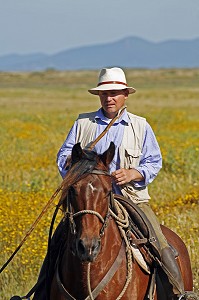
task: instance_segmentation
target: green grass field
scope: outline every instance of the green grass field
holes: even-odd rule
[[[86,91],[97,84],[98,71],[58,72],[49,70],[44,72],[24,73],[0,73],[0,174],[0,266],[8,259],[61,181],[56,165],[56,155],[69,130],[79,113],[94,110],[99,107],[99,98],[91,95]],[[136,93],[127,99],[128,111],[146,117],[153,128],[159,142],[164,161],[163,168],[149,189],[152,198],[151,203],[161,223],[166,225],[179,234],[187,246],[191,260],[194,278],[194,290],[199,293],[199,275],[198,264],[199,232],[198,227],[199,173],[198,169],[199,153],[199,69],[165,69],[160,70],[126,70],[128,83],[137,89]],[[41,264],[46,252],[48,231],[54,207],[54,204],[41,221],[13,260],[0,276],[0,300],[6,300],[15,294],[25,295],[36,281]]]

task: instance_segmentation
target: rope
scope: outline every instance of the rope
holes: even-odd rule
[[[123,289],[120,294],[116,299],[117,300],[123,299],[122,298],[128,287],[131,281],[132,277],[133,270],[132,265],[133,265],[132,256],[130,245],[128,240],[127,239],[125,232],[119,225],[118,227],[123,237],[126,244],[126,249],[127,255],[126,253],[127,259],[127,276],[125,284],[123,288]]]
[[[122,228],[127,228],[129,227],[129,223],[128,214],[126,210],[124,208],[121,203],[116,200],[115,201],[115,205],[118,212],[118,215],[116,215],[110,208],[110,212],[112,216],[116,221],[118,225],[124,227]],[[119,215],[121,216],[118,216]]]
[[[80,216],[78,215],[85,214],[90,214],[95,215],[99,218],[102,223],[104,223],[105,222],[103,218],[98,212],[91,210],[81,210],[83,211],[79,211],[74,214],[73,213],[73,217]]]
[[[43,215],[45,214],[60,191],[62,187],[62,184],[61,186],[57,188],[57,189],[51,197],[49,201],[48,201],[39,215],[31,226],[30,228],[25,235],[21,242],[17,247],[5,264],[1,267],[0,272],[0,273],[4,270],[14,257],[20,249],[29,236],[32,232],[36,226],[39,222]]]
[[[60,186],[59,186],[46,204],[41,212],[28,231],[24,237],[21,242],[17,247],[5,264],[1,267],[0,272],[1,274],[3,271],[11,261],[20,249],[27,239],[29,235],[30,235],[37,225],[42,217],[47,211],[50,206],[57,195],[63,187],[63,181]],[[88,149],[91,150],[93,149],[99,140],[103,137],[113,124],[122,114],[126,107],[127,106],[123,106],[118,112],[118,113],[111,121],[107,126],[103,132],[97,137],[95,141],[93,141]]]
[[[117,224],[122,238],[124,239],[126,246],[127,267],[127,276],[125,284],[121,292],[117,298],[115,299],[118,300],[122,299],[123,296],[127,289],[132,278],[133,269],[132,265],[133,265],[132,255],[131,251],[131,247],[130,243],[127,238],[124,228],[126,228],[125,229],[129,227],[129,223],[128,214],[125,208],[116,200],[115,201],[116,208],[118,212],[118,217],[111,209],[110,211],[111,215],[115,218]]]
[[[87,276],[87,282],[89,295],[91,300],[95,300],[94,299],[92,295],[92,293],[90,281],[90,271],[91,263],[88,263]]]
[[[133,266],[131,247],[129,240],[128,240],[124,229],[128,228],[129,226],[129,221],[128,214],[125,208],[116,200],[115,199],[115,204],[117,211],[117,216],[110,208],[110,215],[115,219],[119,229],[121,236],[125,242],[126,247],[127,267],[127,276],[124,287],[119,295],[116,299],[116,300],[120,300],[123,296],[127,289],[131,280],[133,271],[132,264]],[[89,214],[96,215],[102,222],[103,223],[105,222],[103,218],[98,212],[90,210],[83,210],[74,214],[73,217],[75,217],[82,214]],[[91,263],[88,263],[87,274],[87,283],[89,296],[91,300],[94,300],[92,293],[91,286],[90,273]]]

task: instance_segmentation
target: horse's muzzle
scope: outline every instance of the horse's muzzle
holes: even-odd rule
[[[99,253],[101,248],[101,242],[100,238],[97,238],[95,237],[91,239],[87,237],[83,238],[77,238],[75,243],[76,249],[75,253],[78,258],[82,261],[86,262],[92,262],[95,260]]]

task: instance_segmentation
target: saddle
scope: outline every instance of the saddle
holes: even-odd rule
[[[129,216],[130,220],[130,230],[126,234],[131,244],[133,256],[142,269],[146,271],[151,277],[150,283],[148,291],[148,299],[152,300],[154,297],[155,290],[159,291],[158,290],[164,287],[165,292],[172,288],[169,282],[165,277],[166,275],[163,270],[163,266],[161,256],[161,251],[158,239],[154,230],[150,222],[147,217],[141,209],[135,204],[130,200],[120,195],[114,195],[114,199],[116,199],[126,210]],[[175,257],[178,257],[178,253],[174,247],[170,245],[171,249],[174,253]],[[161,298],[165,300],[168,298]]]
[[[128,232],[128,236],[131,241],[131,243],[137,246],[142,254],[149,265],[151,265],[155,262],[160,265],[161,257],[161,252],[159,242],[157,238],[154,230],[150,222],[142,210],[135,204],[130,200],[120,195],[114,194],[114,199],[120,202],[122,206],[126,209],[129,215],[130,221],[130,232]]]

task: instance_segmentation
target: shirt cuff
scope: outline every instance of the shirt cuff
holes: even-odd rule
[[[140,181],[132,181],[134,186],[138,188],[141,188],[146,186],[147,184],[146,185],[146,180],[145,171],[144,173],[141,167],[136,167],[138,168],[134,168],[144,177],[144,180]]]

